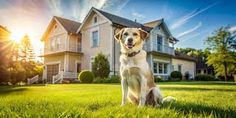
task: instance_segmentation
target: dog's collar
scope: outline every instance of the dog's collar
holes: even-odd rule
[[[124,53],[120,52],[123,54],[127,56],[128,57],[133,57],[139,53],[140,53],[140,49],[139,51],[130,53]]]

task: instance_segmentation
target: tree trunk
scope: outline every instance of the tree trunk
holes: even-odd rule
[[[227,64],[228,63],[224,62],[224,76],[226,82],[227,80]]]

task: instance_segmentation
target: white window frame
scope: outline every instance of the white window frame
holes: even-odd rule
[[[182,64],[178,64],[177,67],[177,71],[181,72],[182,74]],[[179,67],[180,65],[180,69],[179,71]]]
[[[169,68],[170,63],[166,62],[158,61],[154,61],[153,64],[153,70],[152,70],[155,75],[168,75],[169,71],[170,71]],[[163,64],[162,65],[161,69],[162,67],[162,73],[159,73],[159,63]],[[156,63],[157,69],[157,73],[154,72],[154,63]],[[164,73],[164,64],[167,64],[167,69],[166,67],[167,71],[166,73]]]
[[[97,26],[96,28],[92,28],[90,31],[90,47],[93,48],[99,47],[100,43],[100,35],[99,28]],[[93,46],[93,32],[94,32],[97,31],[98,33],[98,41],[97,46]]]

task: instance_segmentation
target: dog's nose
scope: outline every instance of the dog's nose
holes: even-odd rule
[[[129,38],[128,41],[128,43],[132,43],[133,42],[133,38]]]

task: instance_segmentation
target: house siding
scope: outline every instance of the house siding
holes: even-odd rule
[[[95,57],[98,54],[96,53],[100,53],[100,52],[107,56],[110,63],[110,67],[112,71],[112,60],[111,55],[112,57],[111,50],[111,41],[113,38],[111,34],[112,32],[112,27],[108,21],[95,13],[93,13],[90,16],[84,24],[83,28],[81,29],[82,39],[82,52],[84,53],[83,58],[82,65],[82,69],[91,69],[91,59]],[[98,30],[99,42],[98,47],[91,47],[91,32],[95,30]],[[96,16],[97,16],[97,24],[94,24],[93,21],[93,17]]]
[[[191,76],[192,74],[192,78],[194,78],[196,73],[195,69],[196,67],[196,63],[194,61],[190,61],[181,59],[177,59],[173,58],[172,61],[173,64],[172,64],[174,68],[175,71],[178,71],[178,65],[181,65],[182,67],[182,68],[181,72],[184,77],[185,73],[186,72],[188,71]]]

